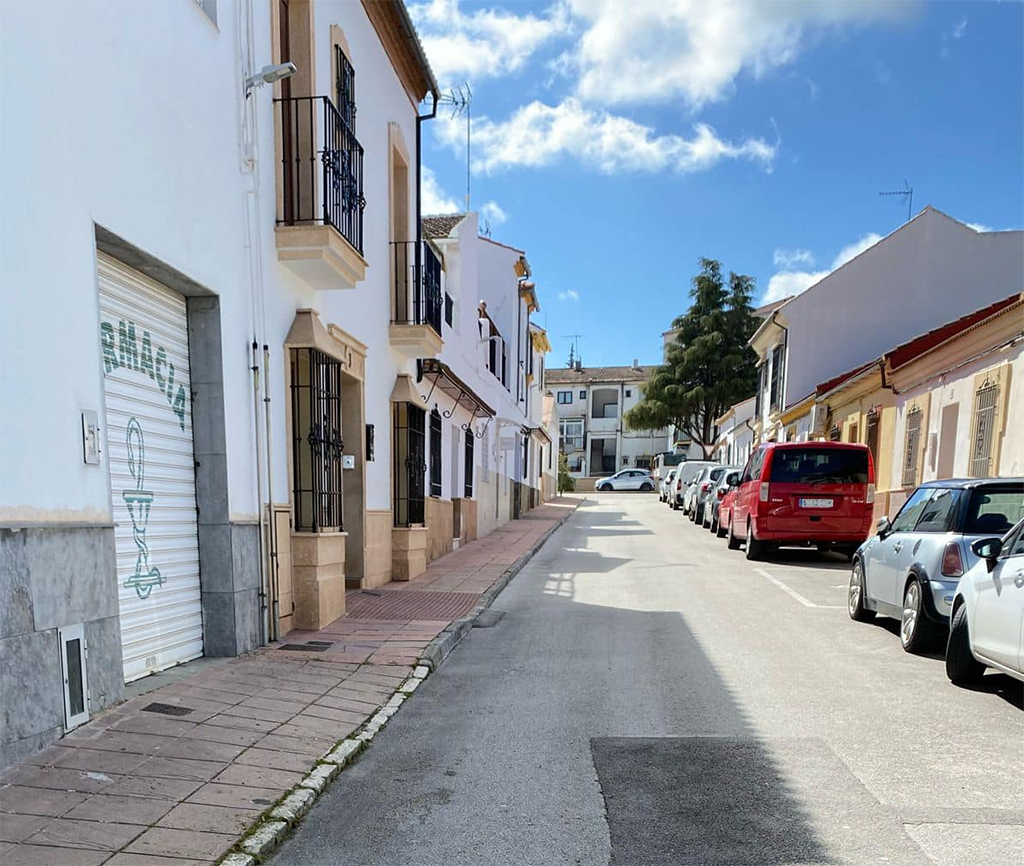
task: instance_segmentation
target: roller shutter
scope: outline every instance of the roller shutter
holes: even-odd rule
[[[129,681],[203,655],[203,630],[200,587],[186,300],[180,295],[101,253],[98,261],[102,352],[105,392],[107,460],[109,468],[116,543],[118,592],[125,681]]]

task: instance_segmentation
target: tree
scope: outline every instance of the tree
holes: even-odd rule
[[[706,459],[712,454],[714,421],[732,405],[753,395],[757,384],[756,357],[748,342],[759,324],[751,304],[755,283],[752,277],[729,273],[728,288],[724,287],[720,262],[705,258],[700,261],[701,271],[692,281],[690,310],[673,320],[673,328],[678,330],[676,341],[667,347],[666,363],[658,368],[643,388],[643,399],[624,416],[627,427],[633,430],[655,429],[673,425],[688,433],[702,448]]]
[[[564,453],[560,453],[558,460],[558,470],[557,485],[559,494],[566,492],[570,492],[575,490],[575,479],[569,474],[569,470],[567,457]]]

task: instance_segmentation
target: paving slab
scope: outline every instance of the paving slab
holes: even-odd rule
[[[267,809],[283,794],[286,788],[247,786],[212,782],[200,788],[188,798],[188,802],[193,803],[242,808],[259,812]]]
[[[111,858],[111,852],[96,850],[21,844],[12,846],[3,852],[3,866],[99,866]]]
[[[173,807],[175,801],[163,799],[127,796],[116,794],[98,794],[91,797],[70,811],[66,817],[70,819],[108,823],[122,823],[148,825],[155,823]]]
[[[172,853],[180,857],[208,860],[214,860],[227,851],[234,843],[236,838],[235,834],[184,830],[175,828],[154,827],[149,829],[128,846],[127,852],[152,856],[160,856]]]
[[[254,821],[259,813],[252,810],[192,803],[181,803],[176,806],[158,822],[158,826],[194,831],[230,834],[236,836],[242,835]]]
[[[28,844],[97,850],[116,851],[124,847],[144,831],[147,826],[121,823],[103,823],[65,818],[59,818],[50,822],[41,830],[26,840]]]

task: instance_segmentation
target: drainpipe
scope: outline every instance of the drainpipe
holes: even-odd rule
[[[432,100],[430,113],[416,116],[416,213],[415,218],[416,226],[415,269],[416,281],[422,280],[422,244],[423,240],[422,229],[422,123],[435,118],[438,104],[438,94],[436,88],[431,92]]]
[[[272,478],[271,409],[269,364],[270,356],[268,344],[263,344],[263,389],[264,393],[266,462],[267,470],[269,566],[267,581],[270,590],[269,619],[271,640],[278,640],[280,615],[279,602],[279,568],[277,528],[274,507],[273,484]]]
[[[254,336],[251,348],[251,368],[253,387],[255,442],[255,465],[257,486],[259,560],[260,584],[259,594],[261,614],[262,645],[269,641],[270,630],[269,611],[267,602],[269,573],[265,559],[265,537],[262,491],[263,486],[260,455],[261,445],[259,404],[260,396],[260,370],[258,358],[259,345]]]

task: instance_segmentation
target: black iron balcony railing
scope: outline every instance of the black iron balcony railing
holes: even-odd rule
[[[290,226],[319,224],[333,226],[361,255],[363,247],[363,213],[366,203],[363,184],[363,150],[350,127],[327,96],[276,98],[275,105],[279,111],[281,138],[281,160],[278,178],[281,195],[277,224]]]
[[[442,304],[441,279],[441,263],[428,243],[412,241],[391,242],[393,291],[392,298],[392,321],[397,324],[427,324],[441,336]]]

